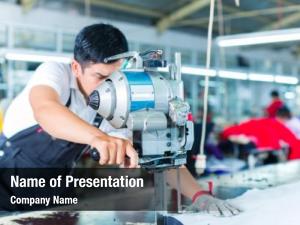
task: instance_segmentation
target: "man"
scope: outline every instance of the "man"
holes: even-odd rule
[[[299,140],[300,138],[300,119],[292,115],[288,107],[284,106],[277,111],[276,117],[277,119],[278,120],[284,124]]]
[[[278,109],[282,107],[284,105],[282,100],[280,99],[279,94],[277,90],[273,90],[271,93],[271,96],[272,100],[270,104],[266,109],[265,113],[268,118],[275,118],[276,114]]]
[[[15,99],[7,111],[4,123],[3,133],[5,137],[3,146],[5,154],[0,161],[0,167],[65,167],[70,168],[79,158],[86,144],[98,150],[101,156],[99,163],[102,165],[113,164],[123,165],[125,161],[125,156],[129,156],[130,162],[129,167],[134,168],[138,166],[138,155],[129,140],[110,136],[102,131],[112,129],[104,119],[99,129],[91,125],[95,119],[97,113],[87,106],[87,98],[94,89],[114,72],[120,68],[122,61],[120,60],[105,64],[103,60],[107,57],[128,51],[128,45],[125,36],[116,28],[110,25],[102,24],[95,24],[83,28],[76,37],[74,51],[74,58],[70,65],[59,63],[44,63],[37,70],[25,88]],[[202,190],[185,168],[181,170],[182,176],[182,193],[193,200],[190,210],[197,211],[204,211],[221,216],[229,216],[239,214],[238,210],[224,201],[215,198]],[[167,179],[170,185],[175,187],[176,174],[174,170],[170,170],[167,175]]]

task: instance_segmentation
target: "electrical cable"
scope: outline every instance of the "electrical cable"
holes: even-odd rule
[[[207,114],[208,106],[208,97],[209,81],[209,77],[207,74],[205,77],[204,95],[203,102],[203,110],[202,129],[200,143],[200,153],[197,157],[197,160],[199,164],[195,169],[199,168],[202,173],[205,169],[205,165],[206,157],[204,154],[205,132],[206,133]],[[211,0],[210,5],[210,12],[208,28],[207,46],[206,63],[206,69],[210,69],[211,60],[211,56],[212,36],[213,28],[214,14],[214,10],[215,0]]]

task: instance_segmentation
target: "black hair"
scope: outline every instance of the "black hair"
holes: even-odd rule
[[[287,106],[283,106],[281,107],[277,110],[276,115],[277,117],[291,119],[292,116],[290,111],[288,107]]]
[[[83,66],[90,63],[104,63],[104,59],[108,57],[128,51],[128,44],[125,36],[120,30],[113,26],[108,24],[99,23],[84,27],[78,34],[75,39],[74,54],[74,59],[80,63]],[[112,63],[113,61],[109,62]]]
[[[271,93],[271,97],[275,97],[273,98],[278,97],[279,97],[279,92],[277,90],[273,90]]]

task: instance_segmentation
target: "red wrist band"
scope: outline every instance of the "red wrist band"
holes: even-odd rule
[[[208,181],[209,192],[212,196],[213,188],[213,182],[212,181]]]
[[[212,195],[207,191],[199,191],[195,193],[192,198],[192,202],[194,203],[197,198],[202,195]]]
[[[205,194],[208,195],[214,195],[212,194],[213,188],[213,183],[212,181],[208,181],[208,187],[209,191],[199,191],[194,194],[192,198],[192,202],[193,202],[200,196]]]

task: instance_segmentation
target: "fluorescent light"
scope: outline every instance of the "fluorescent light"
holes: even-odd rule
[[[265,74],[254,73],[250,73],[249,76],[249,80],[254,81],[272,82],[274,82],[274,77],[273,75]]]
[[[216,76],[216,70],[212,69],[199,68],[193,67],[184,66],[181,68],[181,72],[184,74],[194,75],[211,76]],[[167,72],[169,71],[168,68],[164,67],[165,68],[161,67],[157,68],[157,71],[162,72]]]
[[[8,60],[20,61],[37,62],[56,61],[56,62],[69,63],[71,62],[71,58],[66,56],[47,55],[33,54],[21,53],[17,53],[9,52],[5,54],[5,58]]]
[[[233,79],[247,80],[247,73],[240,72],[230,71],[225,70],[221,70],[219,72],[218,71],[219,77]]]
[[[296,84],[298,83],[298,79],[296,77],[288,76],[284,76],[278,75],[276,76],[275,77],[275,81],[276,83],[289,84]]]
[[[159,72],[169,72],[169,69],[166,67],[158,67],[157,70]]]
[[[293,99],[297,96],[296,95],[294,92],[288,91],[287,93],[286,91],[284,95],[286,99]]]
[[[295,41],[300,40],[300,28],[295,28],[297,29],[289,29],[274,31],[262,32],[250,33],[246,34],[232,35],[217,38],[217,44],[221,47],[243,46],[248,45],[255,45],[260,44],[275,43],[282,42]]]
[[[195,75],[212,76],[216,76],[216,70],[210,69],[201,68],[189,67],[183,66],[181,69],[182,73],[187,74]]]

